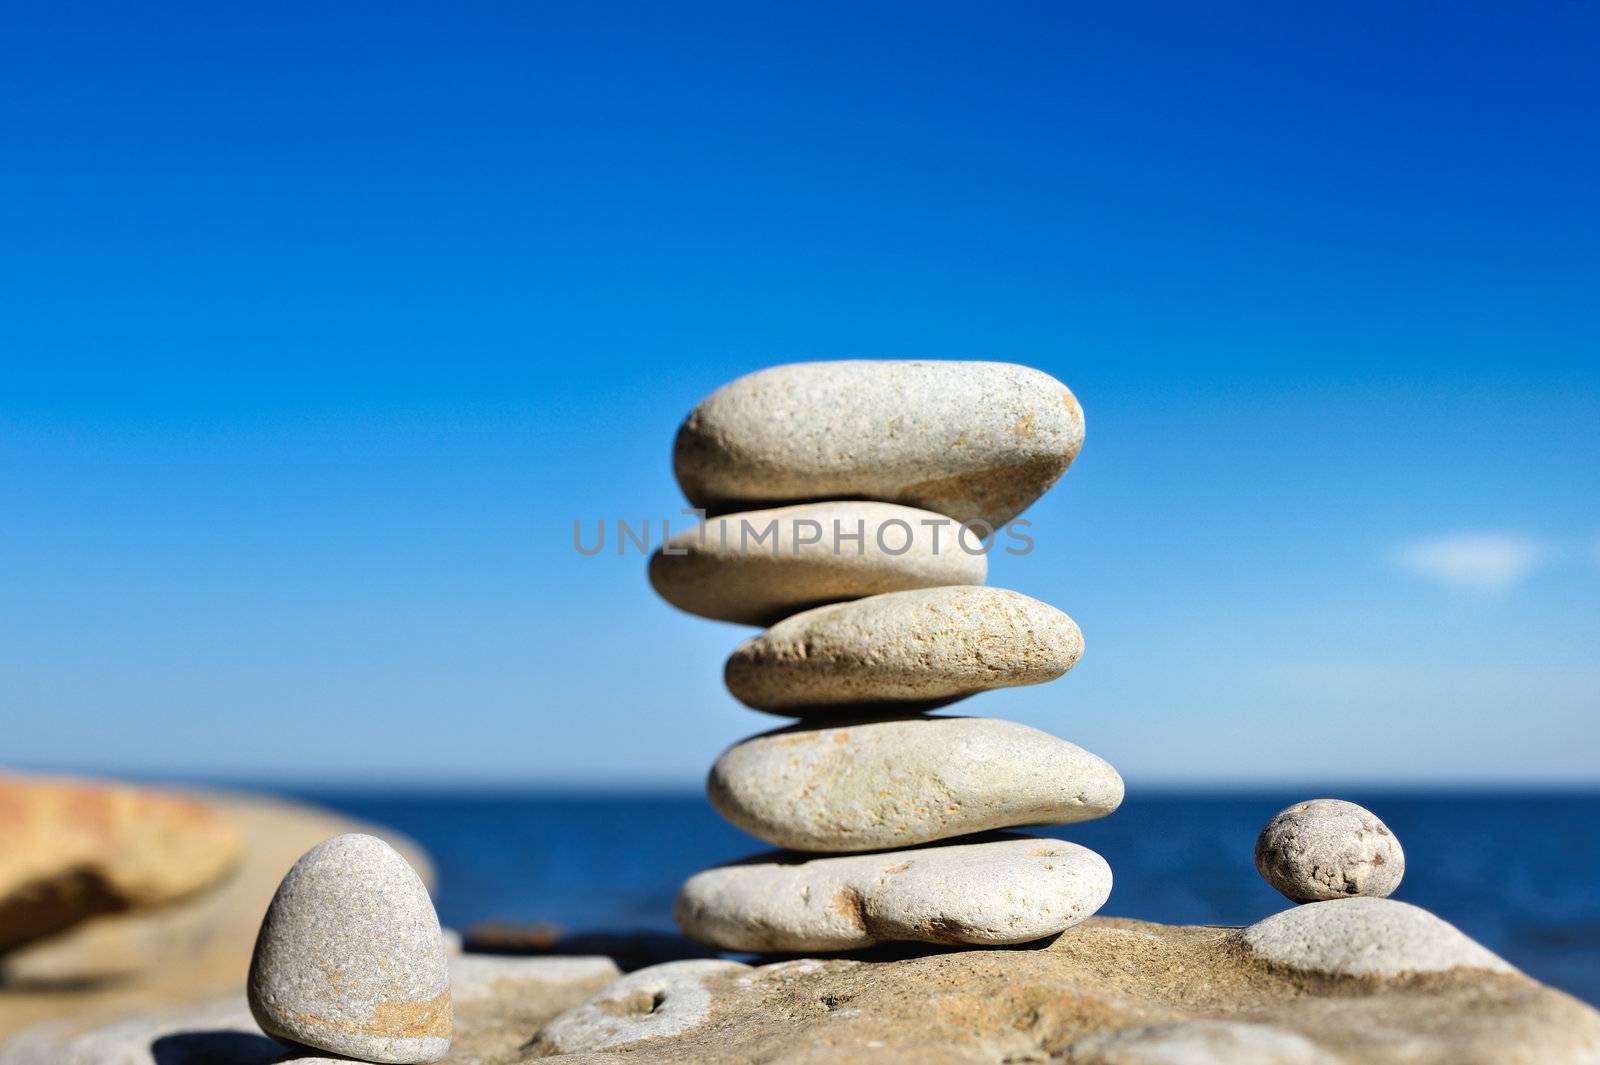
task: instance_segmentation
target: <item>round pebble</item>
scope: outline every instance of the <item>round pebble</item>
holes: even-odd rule
[[[249,1007],[264,1032],[275,1039],[367,1061],[418,1065],[441,1060],[450,1048],[453,1016],[446,955],[440,926],[426,889],[409,863],[383,841],[366,834],[339,835],[312,848],[288,872],[269,906],[258,938],[248,980]]]
[[[724,674],[727,687],[740,701],[753,708],[795,717],[878,704],[929,706],[986,690],[1045,682],[1065,674],[1080,657],[1083,645],[1080,629],[1067,614],[1018,592],[986,587],[960,586],[889,593],[813,609],[790,617],[740,646],[727,661]]]
[[[1016,364],[972,361],[852,360],[791,364],[758,371],[723,386],[696,407],[680,428],[673,453],[676,476],[687,497],[697,505],[721,511],[828,498],[867,498],[899,503],[1000,527],[1049,489],[1078,454],[1084,435],[1083,412],[1071,392],[1048,374]]]
[[[1275,888],[1295,902],[1323,901],[1354,896],[1387,897],[1397,888],[1404,874],[1404,855],[1397,839],[1375,815],[1355,803],[1333,799],[1319,799],[1298,803],[1278,813],[1263,829],[1256,843],[1255,860],[1258,871]]]

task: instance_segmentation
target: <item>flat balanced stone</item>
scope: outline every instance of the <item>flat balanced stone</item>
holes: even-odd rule
[[[1256,868],[1266,880],[1287,897],[1300,903],[1356,896],[1386,897],[1394,892],[1404,875],[1404,854],[1395,836],[1373,813],[1354,803],[1333,799],[1319,799],[1296,804],[1276,814],[1259,835],[1255,852]]]
[[[740,701],[753,708],[796,716],[875,704],[933,705],[985,690],[1046,682],[1066,673],[1080,657],[1084,643],[1078,626],[1063,612],[1017,592],[987,587],[958,586],[890,593],[805,611],[782,621],[740,646],[727,661],[724,673],[727,687]]]
[[[870,854],[817,858],[779,851],[691,876],[680,891],[674,911],[678,924],[689,937],[723,949],[747,951],[835,951],[859,948],[890,940],[953,944],[1009,944],[1029,942],[1053,935],[1093,914],[1107,899],[1113,882],[1110,868],[1100,856],[1079,845],[1051,839],[1013,836],[985,841]]]
[[[307,852],[286,875],[265,915],[249,974],[249,1005],[263,1032],[281,1040],[372,1062],[423,1063],[440,1060],[450,1049],[452,1013],[446,954],[437,917],[422,881],[398,853],[376,837],[351,832],[324,842]]]
[[[1018,723],[986,718],[918,717],[864,721],[821,728],[790,727],[746,740],[725,751],[711,771],[707,787],[712,805],[732,824],[776,846],[808,851],[860,851],[909,846],[949,837],[1024,825],[1071,823],[1105,816],[1117,808],[1123,797],[1123,781],[1109,763],[1066,741]]]
[[[975,532],[965,532],[952,519],[927,511],[888,503],[857,501],[834,501],[725,515],[678,533],[650,559],[649,578],[658,595],[689,613],[719,620],[764,625],[809,607],[888,592],[951,585],[982,585],[987,575],[987,560]]]
[[[1015,364],[967,361],[858,360],[791,364],[762,370],[728,383],[699,404],[680,428],[674,450],[674,469],[685,494],[697,505],[720,511],[828,498],[867,498],[901,503],[999,527],[1016,516],[1060,478],[1081,449],[1084,433],[1083,412],[1070,391],[1048,374]]]
[[[1243,941],[1257,959],[1293,970],[1340,976],[1386,976],[1447,971],[1458,967],[1511,973],[1513,967],[1443,920],[1418,907],[1388,899],[1357,897],[1308,904],[1279,913],[1243,930]]]

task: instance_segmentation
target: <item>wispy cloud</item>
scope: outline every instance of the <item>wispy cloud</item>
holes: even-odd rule
[[[1515,585],[1552,556],[1552,549],[1544,542],[1530,537],[1503,533],[1479,532],[1455,534],[1419,540],[1398,546],[1391,553],[1392,560],[1405,569],[1455,586],[1490,592],[1503,592]]]

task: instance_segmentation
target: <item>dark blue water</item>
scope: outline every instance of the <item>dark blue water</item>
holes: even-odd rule
[[[721,820],[700,796],[344,793],[314,792],[302,796],[408,833],[431,853],[439,867],[438,909],[444,923],[461,929],[487,919],[552,923],[573,931],[671,929],[671,904],[679,882],[701,868],[764,848]],[[1436,912],[1528,973],[1600,1005],[1600,794],[1390,796],[1345,793],[1383,817],[1404,845],[1408,870],[1396,897]],[[1108,859],[1117,883],[1104,913],[1174,923],[1247,924],[1288,906],[1255,872],[1252,859],[1255,834],[1277,810],[1308,796],[1294,793],[1224,796],[1209,792],[1132,796],[1115,815],[1099,821],[1040,831],[1089,845]]]

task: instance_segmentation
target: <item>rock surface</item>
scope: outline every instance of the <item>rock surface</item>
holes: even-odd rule
[[[243,844],[240,832],[213,809],[191,797],[103,782],[6,774],[0,776],[0,954],[63,931],[95,916],[160,906],[195,895],[223,880],[239,864]]]
[[[1296,970],[1352,976],[1391,976],[1469,968],[1508,972],[1511,968],[1501,959],[1424,909],[1394,900],[1370,898],[1349,898],[1309,904],[1274,915],[1248,928],[1243,935],[1243,944],[1262,961]]]
[[[1307,1045],[1329,1065],[1579,1065],[1600,1056],[1600,1013],[1517,973],[1469,968],[1402,977],[1350,977],[1294,971],[1261,961],[1244,946],[1242,929],[1167,926],[1120,919],[1090,918],[1043,946],[952,951],[921,947],[897,957],[787,961],[755,967],[720,961],[690,972],[666,965],[636,973],[592,998],[600,970],[569,983],[556,979],[543,990],[531,974],[504,984],[456,976],[459,1032],[445,1065],[516,1065],[552,1059],[568,1065],[860,1065],[994,1065],[1000,1061],[1108,1065],[1302,1065]],[[34,1029],[0,1050],[0,1065],[261,1065],[293,1059],[255,1031],[241,997],[145,1014],[108,1026],[66,1020]],[[494,959],[534,967],[558,959]],[[564,1015],[550,1006],[559,1000],[572,1008]]]
[[[425,886],[401,856],[376,837],[355,833],[338,836],[311,849],[286,875],[265,915],[249,975],[249,1004],[262,1030],[273,1038],[367,1061],[413,1063],[435,1062],[448,1051],[453,1027],[447,963],[440,927]]]
[[[74,1018],[37,1025],[0,1047],[0,1065],[272,1065],[292,1062],[296,1065],[348,1065],[348,1059],[324,1057],[308,1051],[289,1049],[260,1033],[242,992],[149,1010],[109,1023],[82,1023]],[[453,1065],[486,1065],[523,1058],[522,1048],[547,1020],[578,1005],[622,975],[613,963],[605,957],[509,958],[466,955],[451,959],[450,970],[458,1031],[447,1060]]]
[[[753,708],[797,717],[879,704],[929,706],[986,690],[1047,682],[1069,671],[1083,651],[1082,633],[1065,613],[1020,593],[989,587],[958,586],[890,593],[817,608],[787,618],[740,646],[727,661],[724,674],[727,687],[740,701]]]
[[[1072,393],[1046,373],[1009,363],[960,361],[860,360],[790,364],[758,371],[723,386],[694,408],[678,432],[673,463],[680,486],[694,504],[720,511],[828,498],[865,498],[900,503],[998,527],[1017,515],[1055,483],[1079,452],[1084,436],[1083,413]]]
[[[215,792],[198,797],[244,835],[243,861],[232,875],[203,894],[173,904],[94,918],[58,935],[13,950],[0,961],[0,1039],[26,1025],[67,1014],[83,1023],[153,1005],[188,1001],[238,988],[248,967],[262,917],[286,870],[312,845],[345,831],[366,831],[388,840],[427,880],[431,873],[426,857],[405,837],[311,806],[251,795]]]
[[[725,949],[747,951],[834,951],[859,948],[890,940],[950,944],[1015,944],[1055,934],[1094,913],[1108,898],[1112,881],[1110,868],[1099,855],[1073,843],[1041,838],[1008,836],[976,842],[849,856],[817,857],[776,852],[700,872],[683,884],[674,910],[679,925],[692,939]]]
[[[1229,1065],[1322,1065],[1328,1056],[1303,1036],[1271,1025],[1208,1020],[1180,1022],[1124,1029],[1075,1041],[1060,1060],[1067,1065],[1186,1065],[1190,1063],[1225,1062]]]
[[[623,1044],[678,1035],[705,1022],[713,1003],[705,979],[715,974],[744,973],[750,966],[735,962],[711,959],[671,961],[632,973],[542,1027],[537,1046],[548,1053],[562,1054],[577,1050],[603,1049]]]
[[[807,959],[701,975],[697,983],[711,1003],[700,1024],[657,1036],[640,1022],[634,1043],[583,1043],[569,1036],[559,1061],[582,1065],[648,1060],[654,1065],[706,1065],[758,1061],[789,1065],[870,1062],[938,1063],[1063,1062],[1079,1065],[1300,1065],[1310,1061],[1378,1065],[1460,1065],[1465,1062],[1580,1063],[1600,1055],[1600,1013],[1511,971],[1464,969],[1401,978],[1349,977],[1288,971],[1262,962],[1242,946],[1243,930],[1165,926],[1118,919],[1091,918],[1042,947],[926,953],[889,961]],[[530,1046],[533,1060],[556,1049],[541,1039]],[[565,1028],[565,1017],[546,1028]]]
[[[821,728],[795,726],[748,739],[728,749],[712,768],[707,788],[712,805],[732,824],[776,846],[808,851],[847,852],[909,846],[951,837],[1025,825],[1072,823],[1104,816],[1115,810],[1123,798],[1123,780],[1107,762],[1066,741],[1021,724],[986,718],[917,717],[862,721]]]
[[[674,535],[650,560],[649,577],[656,592],[674,606],[698,616],[764,626],[798,611],[825,604],[889,592],[950,585],[982,585],[987,575],[987,561],[976,532],[964,532],[953,520],[928,511],[882,502],[834,501],[726,515]]]
[[[1397,839],[1376,815],[1354,803],[1335,799],[1318,799],[1296,804],[1276,814],[1258,835],[1254,860],[1261,875],[1285,896],[1299,903],[1357,896],[1387,897],[1397,888],[1404,874],[1404,855]]]

